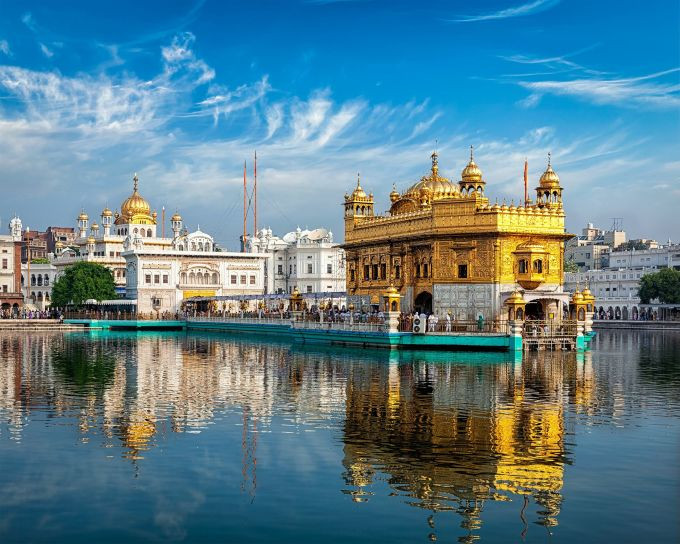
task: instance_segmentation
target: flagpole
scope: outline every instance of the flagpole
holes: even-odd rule
[[[257,155],[255,150],[254,161],[254,236],[257,236]]]
[[[529,159],[525,158],[524,173],[524,203],[525,207],[527,206],[528,202],[528,160]]]
[[[242,248],[242,252],[246,252],[246,247],[247,225],[246,223],[247,219],[247,197],[246,174],[246,161],[244,161],[243,180],[243,229]]]

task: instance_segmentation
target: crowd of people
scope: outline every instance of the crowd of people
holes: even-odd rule
[[[62,319],[63,315],[59,309],[37,310],[24,308],[16,310],[10,309],[0,310],[0,319]]]

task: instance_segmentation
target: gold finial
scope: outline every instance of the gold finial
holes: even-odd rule
[[[357,176],[357,188],[360,188],[360,174],[358,171]]]
[[[548,167],[551,167],[551,153],[549,150],[548,155]]]
[[[432,153],[431,157],[432,161],[432,171],[435,176],[438,172],[438,155],[436,150]]]
[[[474,147],[472,144],[470,147],[470,161],[473,162],[474,160],[473,154],[474,148]]]
[[[136,171],[133,178],[134,186],[134,192],[137,192],[138,188],[138,177]]]

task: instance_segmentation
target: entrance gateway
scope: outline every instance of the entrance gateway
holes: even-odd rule
[[[417,295],[414,301],[414,310],[419,313],[432,314],[432,294],[426,291],[423,291]]]

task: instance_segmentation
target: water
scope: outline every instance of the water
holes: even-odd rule
[[[677,542],[680,537],[680,333],[613,332],[599,334],[589,354],[529,354],[523,361],[506,354],[389,353],[382,351],[312,348],[214,334],[131,333],[5,334],[0,337],[0,542],[431,542]]]

